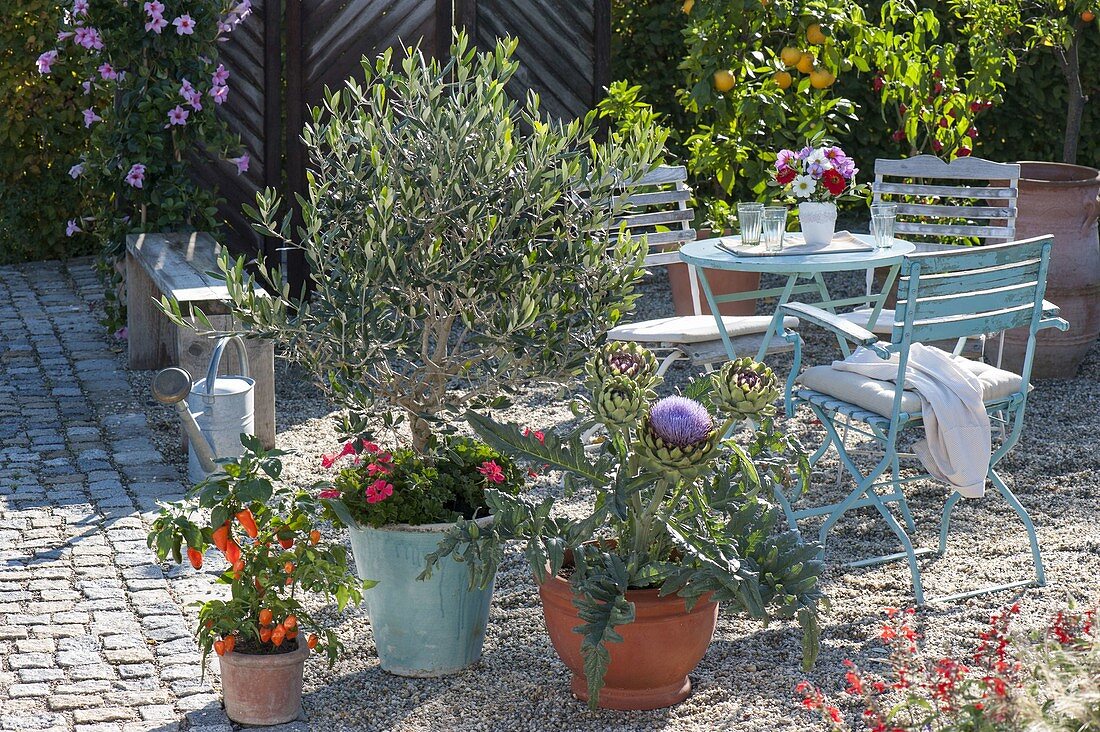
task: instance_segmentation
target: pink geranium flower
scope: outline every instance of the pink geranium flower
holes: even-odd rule
[[[159,15],[157,16],[153,16],[149,21],[145,23],[145,31],[152,31],[159,35],[169,22]]]
[[[56,62],[58,55],[58,50],[52,50],[42,53],[37,60],[37,67],[39,72],[44,75],[51,73],[52,70],[51,65]]]
[[[86,128],[90,127],[94,123],[103,120],[100,116],[96,114],[93,108],[89,108],[82,111]]]
[[[187,124],[187,120],[189,115],[188,111],[177,105],[176,107],[168,112],[169,125],[178,125],[182,126]]]
[[[143,184],[146,168],[143,164],[137,163],[132,165],[129,171],[125,177],[125,182],[135,188],[143,188]]]
[[[237,168],[237,174],[239,175],[247,171],[249,168],[250,159],[247,152],[236,158],[230,158],[229,162],[234,163]],[[375,450],[367,450],[373,452],[377,452],[377,446],[375,445]],[[364,443],[364,450],[367,444],[374,444],[372,443]]]
[[[503,483],[506,479],[501,466],[494,461],[486,461],[478,468],[478,472],[485,476],[486,480],[492,483]]]
[[[194,20],[187,13],[174,19],[172,23],[176,28],[178,35],[189,35],[193,34],[195,26]]]
[[[72,237],[76,233],[81,232],[82,230],[77,223],[75,219],[70,219],[67,223],[65,231],[67,237]]]
[[[533,431],[529,428],[525,428],[523,432],[523,436],[526,437],[532,436],[541,444],[545,444],[545,433],[542,431]]]
[[[380,478],[371,483],[366,490],[367,503],[373,503],[379,502],[392,495],[394,488],[392,484]]]
[[[318,494],[320,498],[325,499],[330,499],[339,498],[341,494],[339,490],[327,489],[328,490],[323,490]]]

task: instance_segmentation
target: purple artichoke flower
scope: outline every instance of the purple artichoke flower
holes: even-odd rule
[[[681,396],[670,396],[657,401],[650,409],[648,421],[650,431],[667,444],[678,447],[685,447],[706,441],[713,430],[713,420],[706,408],[698,402]]]

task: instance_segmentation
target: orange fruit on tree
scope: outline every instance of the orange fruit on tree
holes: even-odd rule
[[[291,574],[294,572],[295,566],[293,562],[287,561],[283,567],[285,574]]]
[[[1096,15],[1090,10],[1085,10],[1080,15],[1081,20],[1086,23],[1091,23],[1096,19]]]
[[[730,91],[733,87],[735,83],[735,78],[732,72],[728,70],[720,70],[714,73],[713,81],[715,89],[722,93]]]
[[[313,529],[309,535],[311,544],[315,545],[318,544],[321,538],[321,533],[318,529]]]
[[[279,646],[285,640],[286,630],[282,625],[277,625],[272,632],[271,641],[274,645]]]
[[[273,620],[273,612],[269,609],[265,608],[260,610],[259,615],[259,622],[261,626],[266,626],[271,624]]]
[[[824,69],[815,69],[810,75],[810,82],[812,87],[816,89],[824,89],[829,87],[835,82],[836,78],[832,73]]]
[[[811,73],[814,70],[815,60],[811,54],[807,53],[802,55],[796,66],[799,71],[805,74]]]
[[[786,71],[779,71],[774,75],[774,79],[779,88],[784,90],[789,88],[793,81],[792,75]]]
[[[806,33],[806,38],[807,42],[813,45],[823,45],[827,39],[821,28],[820,24],[815,23],[808,26]]]
[[[780,51],[780,59],[787,67],[793,67],[797,65],[801,59],[803,55],[801,51],[795,47],[787,46]]]
[[[231,653],[235,647],[235,635],[227,635],[224,640],[224,649],[226,654]]]
[[[690,14],[694,6],[695,0],[684,0],[682,7],[682,12],[685,14]]]
[[[223,640],[218,640],[213,643],[213,647],[217,655],[220,656],[224,655],[225,651],[225,644]]]
[[[288,630],[294,629],[297,625],[297,619],[295,615],[291,614],[283,621],[282,625]]]
[[[273,632],[271,628],[264,627],[260,629],[259,633],[259,637],[261,642],[266,643],[270,641],[272,637]]]
[[[310,634],[307,640],[307,644],[308,648],[313,649],[318,645],[319,640],[317,634]]]

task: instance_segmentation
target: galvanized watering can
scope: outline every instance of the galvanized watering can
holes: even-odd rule
[[[174,405],[180,417],[189,442],[188,476],[191,481],[197,483],[218,471],[217,460],[238,457],[245,451],[240,439],[240,433],[254,435],[254,380],[250,378],[247,352],[243,341],[238,335],[220,338],[213,351],[206,378],[192,384],[191,376],[186,370],[176,367],[167,368],[157,373],[152,384],[153,396],[162,403]],[[235,346],[241,366],[241,375],[217,376],[222,355],[226,346],[230,341]]]

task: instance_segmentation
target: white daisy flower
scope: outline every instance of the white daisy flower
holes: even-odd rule
[[[807,198],[815,192],[817,183],[813,177],[809,175],[800,175],[793,180],[791,184],[793,191],[797,197]]]

